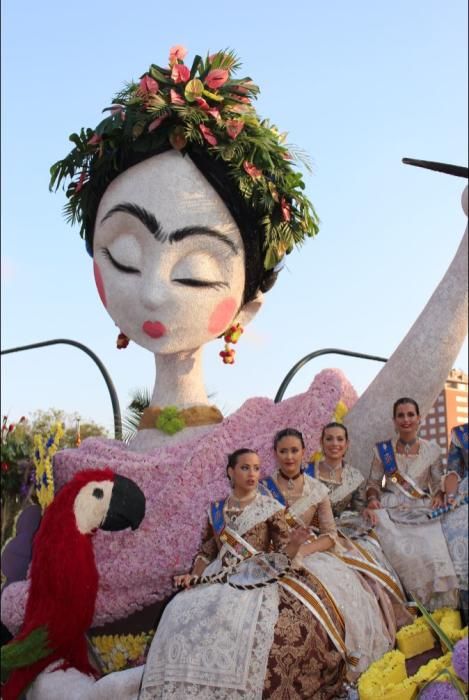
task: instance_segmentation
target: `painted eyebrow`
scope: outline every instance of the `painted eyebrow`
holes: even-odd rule
[[[138,219],[156,239],[156,240],[165,241],[166,237],[163,232],[160,224],[154,215],[145,208],[133,203],[125,202],[112,207],[101,220],[101,224],[108,219],[114,214],[119,212],[126,213]]]
[[[168,239],[170,243],[181,241],[192,235],[201,235],[216,239],[227,245],[233,254],[239,254],[239,248],[231,239],[217,231],[208,227],[202,226],[191,226],[178,229],[169,235]]]
[[[239,247],[228,237],[213,229],[203,226],[189,226],[176,230],[168,236],[163,232],[161,225],[153,214],[143,207],[133,203],[121,203],[111,208],[101,220],[101,224],[115,213],[121,212],[130,214],[139,220],[156,239],[162,242],[169,241],[168,243],[179,242],[192,235],[201,235],[217,239],[229,247],[233,254],[239,254]]]

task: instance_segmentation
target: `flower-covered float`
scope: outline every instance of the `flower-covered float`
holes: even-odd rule
[[[100,580],[93,623],[97,648],[106,653],[108,639],[102,634],[120,635],[132,649],[105,666],[107,671],[139,659],[162,602],[172,591],[172,575],[188,568],[200,542],[206,504],[226,495],[225,455],[244,444],[257,450],[267,473],[272,470],[272,434],[290,424],[303,432],[308,454],[318,449],[320,431],[341,404],[350,410],[346,420],[356,435],[352,460],[365,470],[371,445],[388,431],[387,408],[389,395],[412,393],[426,411],[434,400],[465,335],[461,251],[418,321],[360,401],[343,375],[334,369],[321,372],[306,392],[276,405],[267,398],[252,398],[228,418],[208,402],[202,376],[201,351],[206,342],[224,337],[222,360],[230,365],[241,329],[255,317],[281,269],[285,256],[298,244],[317,233],[318,219],[305,193],[302,176],[294,167],[295,151],[275,127],[258,116],[252,103],[259,89],[249,78],[234,78],[239,64],[234,54],[225,50],[185,64],[186,49],[172,47],[167,68],[152,64],[138,82],[132,82],[117,94],[98,127],[72,134],[73,150],[51,168],[51,188],[68,180],[66,213],[69,220],[79,226],[93,260],[95,281],[101,301],[119,329],[118,347],[124,347],[130,340],[149,350],[155,356],[156,380],[149,408],[144,413],[137,436],[128,446],[113,440],[88,439],[78,449],[59,452],[54,459],[54,477],[58,488],[69,481],[78,469],[109,467],[136,481],[145,494],[148,512],[144,522],[132,539],[122,532],[109,539],[104,532],[96,535],[95,551]],[[83,678],[60,671],[42,675],[33,689],[33,697],[54,699],[79,690]],[[21,625],[28,582],[12,582],[2,593],[2,619],[13,632]],[[433,358],[418,376],[411,372],[408,358],[440,337],[449,337],[436,363]],[[137,691],[141,673],[136,669],[108,675],[102,697],[113,697],[130,677]],[[83,682],[83,698],[98,697],[100,680],[93,691]]]

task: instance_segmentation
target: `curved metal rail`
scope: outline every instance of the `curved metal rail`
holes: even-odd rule
[[[334,348],[327,348],[315,351],[307,355],[297,362],[287,374],[280,385],[274,400],[275,404],[281,401],[288,386],[292,379],[303,366],[313,359],[322,355],[333,354],[348,356],[383,362],[387,362],[387,358],[346,350]]]
[[[59,344],[64,344],[76,347],[86,353],[95,363],[98,367],[103,377],[109,392],[111,400],[114,419],[114,431],[115,439],[122,440],[122,425],[120,407],[116,391],[110,376],[105,366],[98,356],[89,348],[80,342],[68,339],[54,339],[37,343],[6,349],[0,352],[1,355],[44,347]]]

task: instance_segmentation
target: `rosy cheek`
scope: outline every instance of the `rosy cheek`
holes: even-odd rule
[[[220,302],[215,308],[210,317],[208,325],[208,332],[214,335],[218,335],[224,331],[234,316],[237,306],[236,300],[231,297]]]
[[[104,306],[107,308],[106,297],[101,273],[97,263],[93,260],[93,269],[96,286],[101,300]]]

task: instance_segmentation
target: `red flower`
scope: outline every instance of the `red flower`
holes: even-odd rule
[[[19,423],[22,423],[26,421],[26,417],[24,416],[22,416],[19,421]]]
[[[160,126],[160,124],[169,116],[166,114],[164,115],[159,117],[152,121],[148,127],[148,131],[151,132]]]
[[[14,430],[15,426],[14,424],[10,424],[8,427],[8,432],[10,433]]]
[[[251,163],[247,161],[244,161],[243,166],[244,169],[247,174],[254,179],[258,178],[262,176],[262,170],[259,169]]]
[[[79,179],[77,183],[75,183],[75,193],[78,193],[83,187],[85,183],[86,179],[86,172],[82,171],[80,175]]]
[[[155,80],[148,75],[145,75],[141,78],[137,92],[137,94],[143,97],[150,94],[156,94],[159,90],[159,86],[156,80]]]
[[[102,140],[102,136],[95,133],[89,140],[87,143],[89,144],[87,145],[95,145],[99,144]]]
[[[197,97],[196,100],[197,105],[204,111],[207,112],[210,110],[210,107],[206,100],[200,97]]]
[[[224,69],[212,69],[207,75],[205,79],[205,83],[209,88],[213,89],[217,89],[226,83],[229,77],[229,71]]]
[[[237,119],[231,119],[226,121],[226,130],[230,138],[236,139],[239,134],[244,128],[244,121]]]
[[[186,104],[184,100],[179,94],[176,90],[172,89],[170,91],[170,99],[172,104],[182,105]]]
[[[291,210],[290,205],[289,205],[284,197],[282,197],[281,200],[280,204],[282,215],[284,221],[289,222],[291,218]]]
[[[172,69],[171,73],[171,77],[173,81],[177,84],[178,83],[185,83],[189,80],[190,76],[190,71],[188,67],[182,64],[175,64]]]
[[[210,114],[214,119],[218,121],[220,118],[220,113],[218,109],[216,108],[210,108],[207,112],[207,114]]]
[[[3,472],[7,472],[9,469],[9,464],[5,462],[2,462],[1,465],[1,471]]]
[[[176,45],[171,47],[169,55],[169,65],[172,66],[180,60],[182,61],[187,54],[187,50],[184,46],[180,45]]]
[[[217,139],[210,128],[205,126],[205,125],[200,123],[199,128],[203,136],[208,143],[213,146],[217,145]]]

